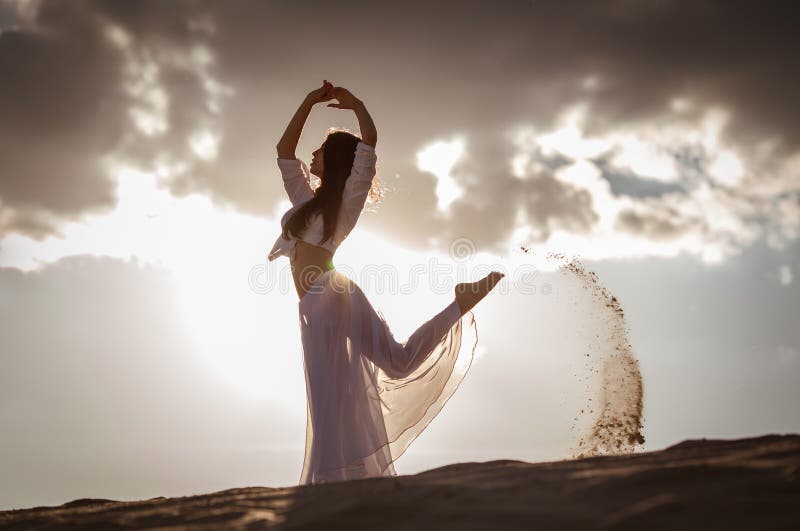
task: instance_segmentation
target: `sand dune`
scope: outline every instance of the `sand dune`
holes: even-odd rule
[[[130,502],[103,500],[78,500],[59,506],[0,512],[0,529],[123,529],[130,528],[193,529],[464,529],[682,529],[800,529],[800,435],[771,436],[729,441],[689,440],[661,451],[537,464],[510,460],[454,464],[414,475],[290,488],[250,487],[194,496]]]

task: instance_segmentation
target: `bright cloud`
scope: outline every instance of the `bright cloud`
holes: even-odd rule
[[[737,254],[766,233],[772,246],[797,237],[800,230],[800,205],[796,188],[788,178],[767,180],[776,186],[770,195],[754,181],[754,176],[765,171],[765,156],[751,157],[723,143],[722,133],[729,120],[729,113],[713,108],[697,117],[665,117],[662,123],[631,125],[594,136],[586,135],[583,126],[588,110],[584,103],[564,112],[554,130],[537,132],[531,127],[519,128],[510,135],[516,150],[510,161],[512,175],[523,181],[536,180],[544,172],[551,172],[559,182],[571,189],[583,190],[591,195],[591,207],[596,216],[589,230],[574,231],[568,226],[553,226],[545,233],[531,229],[532,218],[523,207],[510,231],[510,241],[532,243],[557,252],[567,252],[594,259],[691,254],[706,262],[716,262]],[[670,183],[671,188],[643,195],[649,181]],[[610,185],[618,170],[629,178],[614,191]],[[788,172],[789,158],[776,171]],[[643,183],[627,194],[624,186]]]
[[[197,157],[203,160],[212,160],[217,157],[220,137],[209,131],[199,131],[190,136],[189,141],[190,147]]]
[[[443,212],[447,211],[451,203],[463,195],[463,191],[450,174],[454,165],[462,155],[464,151],[464,142],[460,138],[448,142],[444,141],[434,142],[417,153],[417,165],[420,170],[432,173],[437,179],[435,192],[437,196],[437,208]]]
[[[674,157],[659,145],[631,134],[622,134],[614,142],[618,147],[618,151],[611,162],[615,167],[628,170],[642,178],[650,178],[660,181],[670,182],[676,179],[678,173]]]

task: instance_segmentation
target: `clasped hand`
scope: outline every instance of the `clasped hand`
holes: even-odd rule
[[[327,107],[342,109],[350,109],[354,110],[360,102],[350,91],[343,87],[336,86],[324,79],[323,86],[308,93],[307,99],[312,105],[335,99],[339,102],[327,104]]]

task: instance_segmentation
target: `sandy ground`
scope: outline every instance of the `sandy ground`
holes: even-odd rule
[[[59,506],[0,512],[0,529],[117,529],[140,528],[175,529],[444,529],[650,529],[726,529],[800,529],[800,435],[771,436],[729,441],[687,441],[661,451],[536,464],[510,460],[455,464],[414,475],[288,488],[251,487],[181,498],[159,498],[136,502],[118,502],[107,500],[78,500]]]

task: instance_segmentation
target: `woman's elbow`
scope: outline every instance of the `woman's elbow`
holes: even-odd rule
[[[275,147],[278,157],[278,158],[285,159],[294,159],[296,158],[295,154],[295,150],[286,147],[279,144]]]

